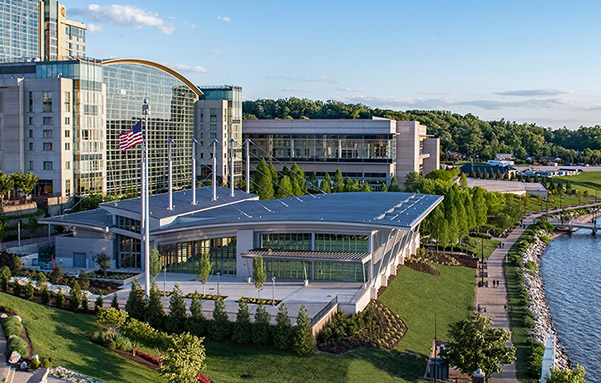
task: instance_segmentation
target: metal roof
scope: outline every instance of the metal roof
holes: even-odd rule
[[[294,250],[283,250],[261,249],[254,249],[252,250],[241,252],[242,257],[251,258],[261,257],[267,259],[284,259],[310,261],[329,261],[342,262],[363,263],[369,260],[370,255],[368,253],[348,252],[336,252],[316,251]]]

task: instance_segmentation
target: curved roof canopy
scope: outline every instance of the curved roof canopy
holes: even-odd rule
[[[119,58],[115,59],[102,60],[102,65],[127,64],[135,64],[149,66],[164,72],[171,75],[181,81],[186,85],[198,96],[202,96],[204,93],[193,83],[183,75],[173,69],[166,66],[165,65],[148,60],[143,59],[127,58]]]

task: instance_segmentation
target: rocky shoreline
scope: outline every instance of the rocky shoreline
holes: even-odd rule
[[[523,255],[523,262],[533,261],[536,265],[536,271],[532,272],[527,268],[523,266],[522,270],[524,277],[524,284],[528,292],[530,300],[529,308],[534,315],[535,326],[532,330],[533,339],[545,345],[551,333],[556,336],[556,353],[555,358],[557,362],[557,366],[562,369],[572,366],[565,350],[560,344],[554,324],[550,313],[547,304],[542,277],[540,270],[540,263],[541,257],[546,248],[547,243],[541,239],[541,236],[537,234],[535,243],[526,250]],[[555,234],[554,238],[558,237]]]

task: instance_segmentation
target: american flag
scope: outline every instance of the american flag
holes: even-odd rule
[[[120,148],[122,152],[134,146],[143,142],[143,138],[141,124],[141,119],[131,130],[125,133],[119,133],[120,141]]]

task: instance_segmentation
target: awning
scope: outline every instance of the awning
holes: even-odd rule
[[[324,261],[333,262],[364,263],[370,260],[370,253],[350,252],[336,252],[316,251],[294,250],[283,250],[261,249],[254,249],[240,253],[243,258],[254,258],[261,257],[265,259],[293,260],[308,261]]]

